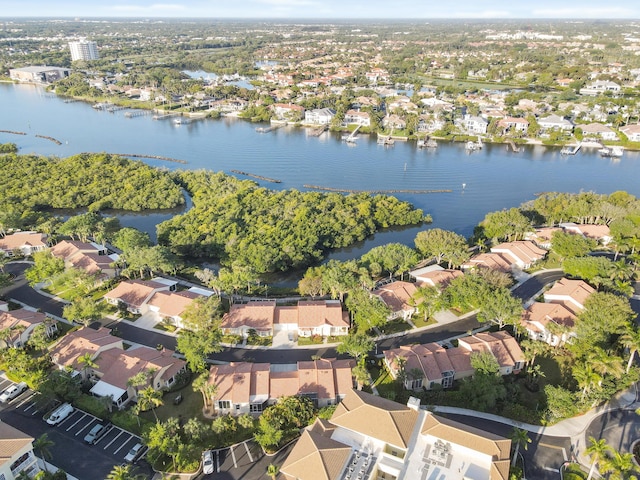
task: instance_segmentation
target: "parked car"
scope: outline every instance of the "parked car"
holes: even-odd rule
[[[214,469],[213,454],[211,450],[208,450],[202,453],[203,474],[210,474],[214,473]]]
[[[84,441],[89,444],[92,445],[98,442],[100,438],[108,432],[111,428],[111,424],[99,424],[94,425],[84,438]]]
[[[21,394],[28,389],[28,385],[22,381],[21,383],[15,384],[6,389],[0,396],[0,402],[8,402],[16,398]]]
[[[55,409],[49,416],[46,420],[49,425],[56,425],[66,419],[74,410],[73,406],[68,403],[64,403]]]
[[[136,443],[129,451],[125,457],[125,459],[124,457],[125,462],[132,463],[136,461],[144,451],[144,446],[140,443]]]

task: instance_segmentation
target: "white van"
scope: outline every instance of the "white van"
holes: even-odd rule
[[[74,410],[71,404],[65,403],[58,407],[54,410],[46,421],[50,425],[56,425],[61,422],[69,416]]]

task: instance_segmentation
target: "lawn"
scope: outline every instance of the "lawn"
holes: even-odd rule
[[[179,390],[165,393],[163,397],[163,405],[157,408],[155,412],[158,418],[161,422],[166,420],[171,417],[178,418],[181,422],[185,422],[190,418],[194,417],[207,422],[202,414],[203,402],[202,394],[199,391],[194,393],[190,382],[188,385]],[[151,422],[155,422],[154,412],[150,411],[141,413],[141,417]],[[174,405],[173,400],[178,394],[182,394],[182,402],[178,405]]]
[[[384,334],[391,334],[406,331],[411,329],[411,327],[408,323],[403,320],[399,319],[395,319],[386,323],[384,326],[380,327],[381,332]]]
[[[414,316],[412,319],[413,324],[418,328],[423,327],[430,325],[436,324],[438,322],[432,317],[430,318],[425,321],[423,316]]]

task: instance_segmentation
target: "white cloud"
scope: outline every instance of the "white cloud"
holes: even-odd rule
[[[122,5],[112,6],[113,10],[121,12],[145,12],[149,13],[160,12],[177,12],[184,11],[185,9],[184,5],[174,4],[153,4],[148,6],[142,5]]]
[[[532,13],[533,15],[538,17],[555,18],[622,18],[620,17],[628,18],[638,13],[629,9],[611,6],[607,7],[597,8],[588,7],[564,8],[533,9]]]

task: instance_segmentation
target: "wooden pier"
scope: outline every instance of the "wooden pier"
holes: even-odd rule
[[[576,155],[581,148],[582,143],[578,142],[575,146],[570,146],[568,145],[562,148],[561,153],[563,155]]]
[[[254,178],[268,182],[273,183],[282,183],[281,180],[271,178],[245,172],[238,170],[232,169],[230,171],[239,175],[247,176],[253,178]]]
[[[283,127],[284,126],[286,126],[283,124],[275,124],[268,127],[260,127],[256,128],[256,132],[261,133],[268,133]]]
[[[514,153],[516,153],[520,152],[520,148],[516,146],[514,142],[512,140],[508,140],[508,142],[507,142],[509,146]]]
[[[384,190],[360,190],[342,189],[305,184],[302,187],[315,190],[339,193],[346,193],[357,194],[361,193],[376,194],[394,194],[398,193],[415,194],[447,193],[451,193],[452,189],[423,190],[398,189]]]
[[[326,125],[321,127],[315,128],[309,133],[309,136],[314,137],[318,137],[327,130],[327,126]]]
[[[152,113],[148,110],[137,110],[133,111],[125,112],[124,116],[127,118],[132,118],[141,116],[145,116],[150,114]]]

